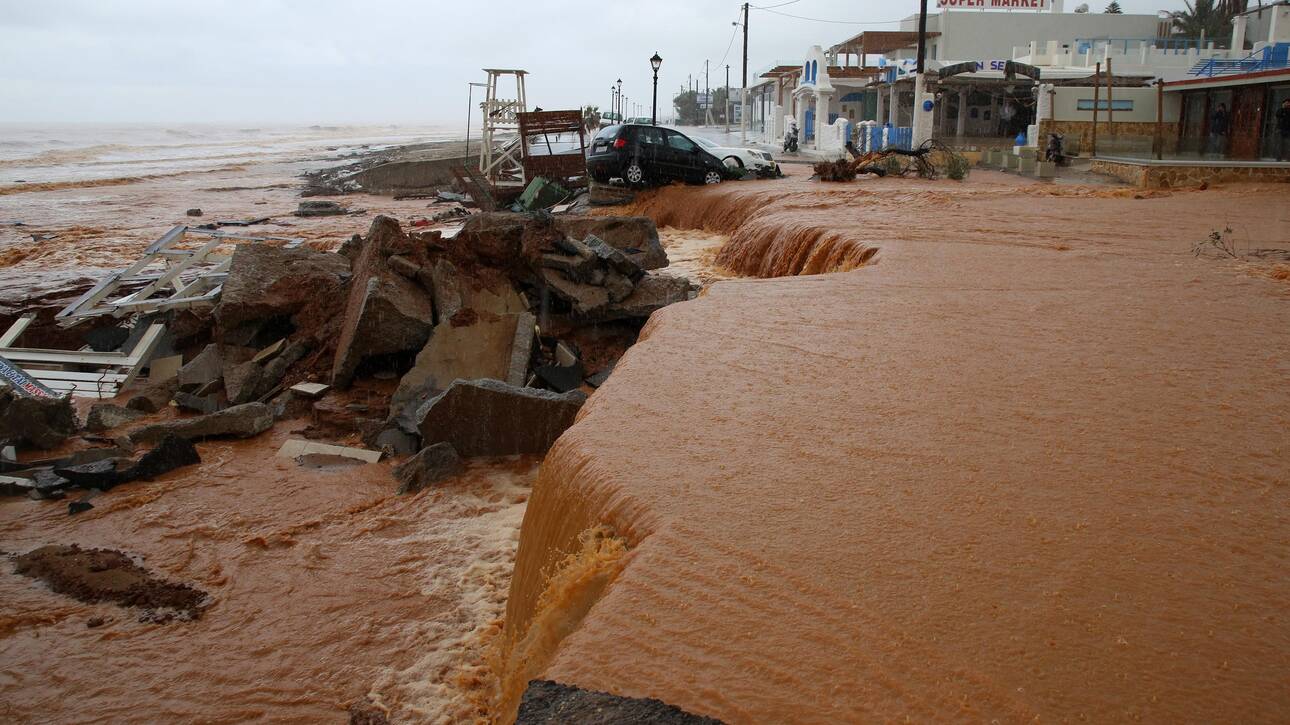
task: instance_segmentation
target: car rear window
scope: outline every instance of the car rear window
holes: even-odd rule
[[[600,130],[594,138],[598,140],[609,140],[615,138],[623,127],[620,125],[611,125]]]

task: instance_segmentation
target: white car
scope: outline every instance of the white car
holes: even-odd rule
[[[778,175],[778,166],[770,153],[749,148],[739,147],[723,147],[708,139],[696,135],[690,137],[699,144],[709,153],[722,160],[729,167],[733,169],[743,168],[757,174]]]

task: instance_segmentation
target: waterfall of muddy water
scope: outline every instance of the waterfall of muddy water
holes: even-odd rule
[[[1221,220],[1236,218],[1250,246],[1288,246],[1290,223],[1283,185],[1135,197],[1133,190],[1045,187],[1002,174],[974,171],[968,182],[871,179],[826,187],[802,180],[662,191],[637,206],[670,226],[734,231],[766,213],[880,247],[882,264],[841,274],[718,281],[699,299],[662,309],[546,458],[525,515],[507,611],[500,720],[513,716],[516,696],[531,675],[632,697],[651,697],[730,723],[796,722],[1113,720],[1274,722],[1290,710],[1290,436],[1290,287],[1275,275],[1255,276],[1246,262],[1194,258],[1189,249]],[[585,554],[591,531],[612,531],[623,555]],[[689,197],[718,216],[709,225]]]
[[[667,273],[686,277],[699,284],[706,285],[714,281],[739,276],[733,272],[723,268],[716,263],[716,257],[728,240],[728,235],[697,229],[679,229],[672,227],[663,227],[658,230],[661,243],[665,250],[668,258],[668,266],[663,270]]]
[[[500,625],[523,510],[537,461],[509,460],[474,465],[461,477],[415,496],[397,496],[387,463],[319,470],[273,456],[290,431],[305,424],[287,421],[255,440],[198,444],[203,463],[150,482],[129,483],[97,497],[92,510],[69,518],[66,502],[0,501],[0,547],[12,555],[57,542],[123,551],[166,580],[192,584],[213,598],[198,621],[142,624],[139,611],[108,604],[83,604],[13,572],[11,560],[0,561],[0,718],[7,722],[342,722],[348,703],[366,696],[398,722],[461,722],[478,718],[479,689],[488,687],[486,657]],[[96,616],[108,620],[104,626],[86,628]]]

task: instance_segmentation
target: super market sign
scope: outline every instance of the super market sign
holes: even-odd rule
[[[937,6],[943,8],[1005,9],[1046,9],[1048,0],[937,0]]]

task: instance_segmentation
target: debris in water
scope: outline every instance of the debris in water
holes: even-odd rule
[[[588,690],[548,680],[535,679],[529,682],[522,698],[515,725],[562,725],[566,723],[650,723],[654,725],[722,725],[721,720],[692,714],[654,698],[635,698]]]
[[[331,445],[308,441],[292,439],[285,442],[277,454],[278,457],[297,459],[302,456],[314,454],[344,457],[367,463],[376,463],[382,458],[382,452],[355,448]]]
[[[111,602],[123,607],[136,607],[146,610],[140,619],[161,623],[176,618],[187,620],[199,618],[207,603],[207,594],[186,584],[168,582],[153,575],[119,551],[107,549],[86,549],[73,545],[48,545],[16,557],[15,573],[45,582],[55,592],[88,603]]]
[[[404,494],[417,492],[443,479],[458,475],[464,468],[462,460],[451,444],[443,442],[426,447],[393,470],[393,475],[400,483],[398,494]]]

